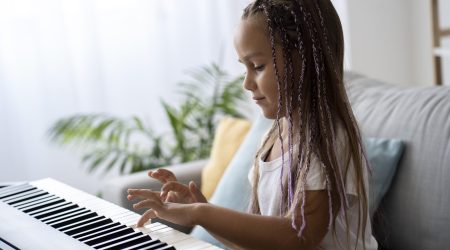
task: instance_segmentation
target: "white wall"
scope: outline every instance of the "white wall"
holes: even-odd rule
[[[450,28],[450,1],[448,0],[440,0],[440,20],[441,26],[446,28]],[[446,56],[448,57],[443,58],[442,64],[443,70],[443,81],[445,85],[449,85],[450,87],[450,56]],[[441,45],[446,48],[450,48],[450,37],[447,37],[441,41]]]
[[[434,85],[434,75],[432,51],[431,1],[425,0],[347,0],[350,43],[351,68],[372,77],[393,83],[408,85]],[[449,0],[441,0],[441,23],[450,27],[450,4]],[[447,58],[444,63],[444,75],[446,84],[450,84],[450,63]],[[450,46],[449,41],[446,46]]]
[[[174,105],[180,102],[176,83],[187,80],[185,71],[217,61],[234,75],[244,69],[237,62],[232,41],[233,31],[248,0],[173,0],[169,1],[85,0],[45,0],[41,1],[27,0],[0,0],[0,119],[0,182],[35,180],[40,178],[51,177],[91,193],[98,191],[105,180],[117,175],[117,170],[105,176],[101,171],[90,174],[80,165],[80,153],[70,148],[60,148],[50,143],[45,133],[52,123],[58,119],[79,113],[105,113],[124,118],[137,115],[149,122],[158,134],[170,130],[166,117],[160,103],[160,98]]]
[[[361,0],[348,0],[348,6],[351,47],[351,53],[352,69],[372,77],[388,81],[388,82],[406,84],[411,83],[413,78],[411,74],[412,70],[412,56],[410,52],[412,49],[412,44],[410,40],[409,17],[409,0],[381,0],[377,1]]]

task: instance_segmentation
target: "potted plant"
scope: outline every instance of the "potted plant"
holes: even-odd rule
[[[188,72],[189,81],[179,84],[182,101],[180,105],[176,107],[163,100],[161,102],[170,125],[171,133],[164,135],[156,134],[152,128],[140,117],[134,116],[127,118],[116,117],[106,114],[78,114],[57,120],[47,132],[51,141],[63,146],[71,145],[83,148],[83,155],[82,162],[86,164],[90,172],[104,165],[104,171],[108,171],[114,168],[119,168],[121,173],[132,173],[148,169],[205,158],[209,156],[217,121],[221,116],[226,115],[237,117],[243,117],[241,111],[235,107],[237,103],[245,98],[241,85],[244,76],[232,78],[215,64],[211,64]]]

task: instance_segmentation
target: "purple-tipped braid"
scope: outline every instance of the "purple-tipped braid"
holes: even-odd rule
[[[266,5],[267,4],[261,4],[262,7],[265,14],[267,18],[267,23],[269,31],[271,46],[272,57],[273,63],[275,69],[275,73],[276,77],[278,93],[279,93],[278,100],[278,107],[277,111],[276,122],[278,129],[278,136],[281,144],[282,164],[280,176],[280,186],[283,193],[284,188],[283,187],[283,181],[282,181],[284,166],[284,151],[283,140],[281,135],[280,116],[282,104],[282,95],[280,83],[280,78],[278,68],[276,62],[275,40],[275,36],[272,22],[270,10]],[[284,201],[284,195],[282,195],[282,204]]]
[[[288,43],[287,32],[284,28],[280,28],[280,32],[282,33],[282,42],[284,63],[285,67],[284,68],[284,81],[285,103],[285,108],[288,112],[288,137],[289,157],[288,166],[289,164],[288,185],[288,207],[290,207],[292,203],[293,196],[292,177],[292,160],[293,156],[292,135],[292,128],[293,124],[292,119],[292,95],[289,95],[288,88],[289,82],[288,75],[293,76],[292,71],[292,66],[289,62],[291,58],[290,51]],[[282,204],[279,205],[282,206]]]

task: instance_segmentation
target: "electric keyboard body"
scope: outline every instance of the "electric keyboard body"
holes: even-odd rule
[[[71,187],[55,180],[48,178],[32,182],[0,188],[0,238],[12,245],[10,249],[120,249],[162,249],[166,250],[175,249],[220,249],[220,248],[194,238],[160,223],[147,223],[144,227],[136,228],[135,224],[141,215]]]

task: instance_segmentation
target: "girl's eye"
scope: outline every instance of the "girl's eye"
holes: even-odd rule
[[[260,65],[256,66],[255,64],[254,69],[256,71],[262,71],[264,69],[264,65]]]

